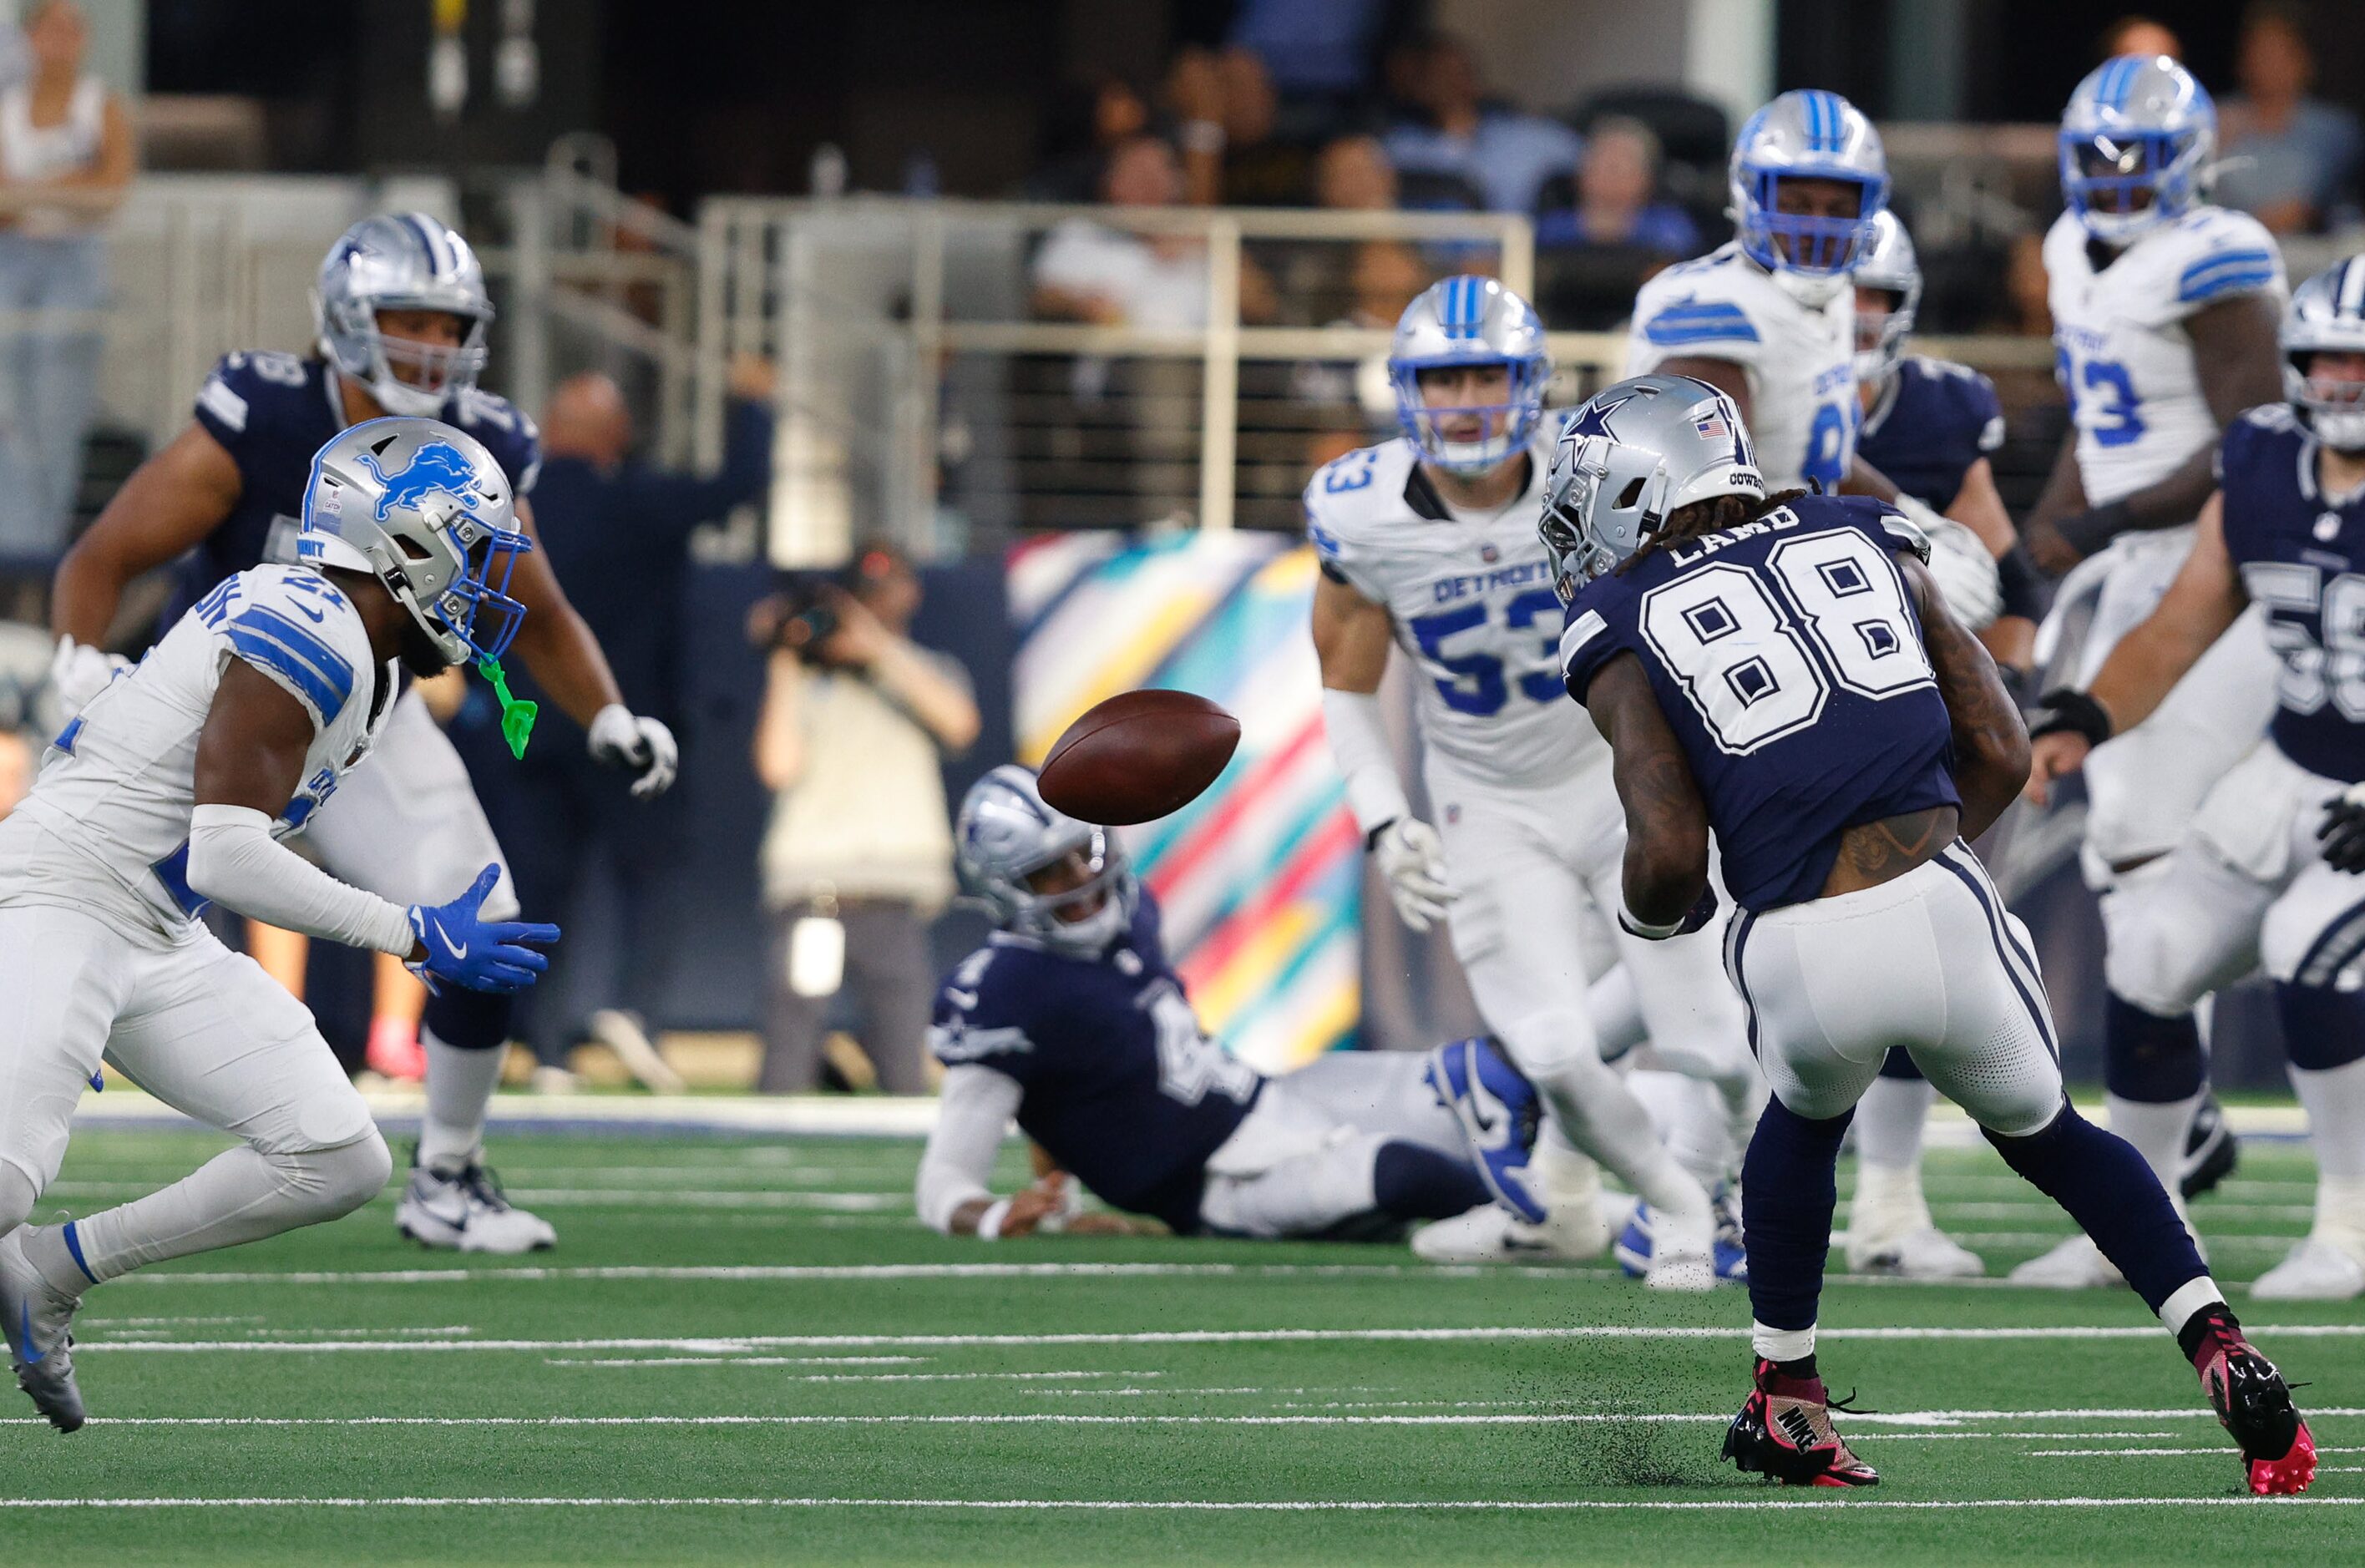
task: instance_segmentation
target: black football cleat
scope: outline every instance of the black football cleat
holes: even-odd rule
[[[2238,1163],[2239,1141],[2226,1122],[2214,1092],[2204,1090],[2188,1136],[2178,1170],[2180,1195],[2189,1202],[2209,1193],[2235,1170]]]
[[[2295,1495],[2308,1489],[2318,1463],[2312,1435],[2296,1407],[2290,1388],[2274,1364],[2249,1345],[2231,1314],[2213,1310],[2205,1319],[2201,1344],[2191,1356],[2208,1403],[2240,1449],[2249,1489],[2256,1495]]]
[[[1801,1378],[1783,1374],[1773,1362],[1761,1359],[1755,1362],[1754,1388],[1728,1428],[1721,1453],[1742,1471],[1788,1485],[1854,1487],[1877,1485],[1877,1472],[1853,1454],[1830,1420],[1833,1406],[1820,1377]]]

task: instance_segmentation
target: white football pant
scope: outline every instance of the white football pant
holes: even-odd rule
[[[1472,1154],[1456,1115],[1440,1104],[1425,1078],[1428,1052],[1333,1052],[1267,1083],[1243,1121],[1208,1159],[1200,1215],[1206,1226],[1217,1232],[1263,1238],[1322,1234],[1340,1223],[1375,1211],[1374,1162],[1381,1146],[1392,1141],[1414,1142],[1466,1160]]]

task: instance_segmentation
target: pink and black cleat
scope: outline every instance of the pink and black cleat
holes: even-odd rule
[[[1729,1428],[1721,1453],[1741,1470],[1784,1484],[1836,1487],[1873,1486],[1879,1483],[1877,1472],[1854,1454],[1834,1429],[1830,1414],[1833,1407],[1821,1377],[1798,1377],[1784,1373],[1771,1361],[1760,1358],[1755,1363],[1754,1390]]]
[[[2309,1488],[2318,1461],[2313,1438],[2279,1369],[2247,1342],[2231,1314],[2219,1310],[2207,1314],[2199,1346],[2191,1354],[2206,1399],[2240,1450],[2250,1491],[2257,1495],[2296,1495]]]

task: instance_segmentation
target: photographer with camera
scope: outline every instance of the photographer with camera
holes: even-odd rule
[[[927,1093],[925,1042],[934,987],[925,927],[954,892],[951,832],[939,758],[972,743],[981,724],[966,673],[955,660],[913,643],[907,633],[922,599],[921,581],[908,560],[891,545],[865,545],[848,568],[830,580],[802,582],[758,605],[750,619],[751,638],[769,651],[766,697],[752,745],[757,776],[776,796],[760,855],[769,932],[764,1031],[767,1045],[758,1089],[774,1094],[812,1092],[821,1081],[823,1041],[834,997],[850,987],[860,1015],[859,1036],[881,1089],[892,1093]]]

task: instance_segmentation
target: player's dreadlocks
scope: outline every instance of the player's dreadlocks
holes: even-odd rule
[[[1677,509],[1615,570],[1621,575],[1653,554],[1714,532],[1723,532],[1748,523],[1811,492],[1803,488],[1792,488],[1758,499],[1738,495],[1720,496]]]

